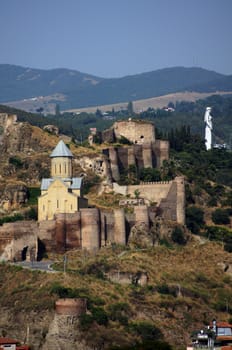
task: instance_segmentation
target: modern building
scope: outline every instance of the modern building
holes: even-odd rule
[[[28,350],[30,349],[29,346],[25,345],[20,345],[20,342],[18,340],[14,339],[7,338],[3,337],[0,337],[0,350],[6,350],[4,349],[11,350]]]

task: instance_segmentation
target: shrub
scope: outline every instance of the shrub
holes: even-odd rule
[[[173,241],[174,242],[181,245],[185,245],[186,244],[186,240],[184,236],[184,234],[181,228],[177,226],[173,229],[171,236],[171,237]]]
[[[34,208],[30,208],[29,210],[25,212],[25,219],[32,220],[37,220],[38,216],[37,218],[37,210]]]
[[[228,212],[227,209],[221,209],[219,208],[215,210],[212,214],[212,221],[216,224],[229,224],[230,222],[230,217]]]
[[[204,225],[204,213],[202,209],[198,207],[194,206],[193,206],[186,208],[186,225],[190,231],[196,234],[199,234],[200,230]]]
[[[151,340],[149,341],[145,341],[141,343],[137,344],[135,344],[132,346],[121,347],[115,346],[109,348],[109,350],[155,350],[172,350],[172,348],[168,343],[164,341]]]
[[[74,289],[65,287],[56,282],[54,282],[51,287],[50,289],[50,293],[52,294],[56,294],[61,298],[73,298],[86,297],[87,293],[88,295],[88,290],[84,289]]]
[[[232,252],[232,238],[231,238],[227,239],[227,240],[224,245],[224,250],[230,253]]]
[[[209,226],[207,227],[206,228],[205,235],[211,240],[215,240],[217,241],[224,242],[224,250],[229,251],[227,252],[232,252],[232,232],[231,230],[224,227],[216,226]]]
[[[128,325],[128,318],[127,314],[130,309],[129,305],[126,303],[117,303],[109,306],[109,318],[113,321],[117,321],[124,325]]]
[[[217,201],[216,197],[212,197],[208,200],[207,204],[209,207],[213,207],[217,206]]]
[[[108,323],[108,316],[104,309],[99,307],[95,308],[93,308],[91,309],[93,320],[97,322],[100,325],[104,325],[105,327]]]
[[[40,195],[40,188],[38,187],[30,187],[29,190],[29,199],[27,203],[29,205],[33,205],[37,204],[38,198]]]
[[[11,164],[15,166],[15,168],[16,168],[18,169],[23,167],[23,162],[19,157],[13,156],[15,157],[10,157],[9,160],[9,164]]]
[[[143,168],[140,173],[140,180],[142,181],[149,182],[156,181],[160,181],[161,179],[160,171],[158,169],[150,168]]]
[[[89,328],[92,324],[94,320],[93,319],[92,315],[86,314],[81,314],[79,318],[79,321],[80,329],[84,331],[89,329]]]
[[[163,336],[160,330],[153,324],[147,321],[141,321],[143,322],[131,323],[129,326],[130,331],[135,334],[139,336],[140,336],[143,341],[147,341],[151,340],[156,339],[158,340],[163,338]]]
[[[169,295],[176,296],[176,292],[175,288],[170,288],[167,284],[163,283],[165,284],[157,285],[157,287],[156,288],[158,293],[163,294]]]
[[[0,225],[3,225],[5,223],[14,222],[24,220],[24,219],[23,215],[22,215],[18,213],[19,214],[15,214],[12,216],[6,216],[0,219]]]

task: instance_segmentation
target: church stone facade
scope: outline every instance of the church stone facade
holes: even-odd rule
[[[72,160],[73,156],[71,152],[62,140],[61,140],[53,151],[50,156],[51,160],[51,178],[43,178],[41,185],[41,195],[38,200],[38,221],[48,220],[52,220],[56,214],[62,213],[63,214],[74,213],[82,207],[87,207],[87,200],[82,197],[82,178],[72,177]]]

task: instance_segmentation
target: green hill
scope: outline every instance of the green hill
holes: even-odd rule
[[[59,103],[62,109],[66,109],[107,104],[120,102],[124,102],[164,95],[171,93],[185,91],[215,91],[219,90],[232,91],[232,86],[231,77],[201,68],[191,68],[177,67],[162,69],[145,73],[117,78],[106,79],[79,72],[74,70],[64,69],[41,70],[10,65],[6,65],[0,64],[0,103],[30,99],[41,96],[50,96],[50,100],[54,103]],[[63,99],[57,99],[56,94],[60,94]]]

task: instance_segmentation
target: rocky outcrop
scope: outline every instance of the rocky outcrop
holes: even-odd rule
[[[43,128],[43,130],[55,135],[58,135],[59,133],[59,128],[57,126],[53,125],[45,125]]]
[[[26,204],[29,198],[29,191],[26,185],[22,183],[8,183],[4,188],[0,188],[0,208],[2,208],[5,210],[9,210],[17,208],[22,205]]]
[[[19,221],[12,223],[6,223],[0,226],[0,260],[19,260],[17,261],[26,260],[35,260],[37,256],[37,247],[38,227],[36,221]]]

